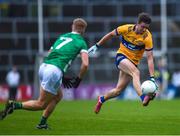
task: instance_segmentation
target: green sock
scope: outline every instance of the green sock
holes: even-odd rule
[[[14,105],[14,109],[22,109],[22,102],[15,102]]]
[[[47,118],[43,116],[41,118],[40,124],[46,124]]]

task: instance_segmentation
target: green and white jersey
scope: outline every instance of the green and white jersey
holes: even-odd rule
[[[50,64],[54,65],[58,67],[64,72],[66,72],[68,67],[70,66],[72,62],[77,56],[80,52],[87,52],[87,45],[84,39],[80,34],[73,32],[69,33],[68,33],[61,35],[60,36],[51,47],[51,51],[48,55],[48,56],[44,58],[44,63]]]

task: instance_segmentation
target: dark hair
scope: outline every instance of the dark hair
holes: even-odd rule
[[[138,16],[138,24],[142,22],[147,23],[145,24],[150,24],[151,22],[151,18],[149,14],[147,13],[142,12],[142,14],[141,12]]]

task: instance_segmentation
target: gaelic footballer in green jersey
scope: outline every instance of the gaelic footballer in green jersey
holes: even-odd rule
[[[69,67],[71,63],[77,56],[80,52],[86,52],[87,54],[87,45],[82,36],[76,32],[70,32],[72,33],[67,33],[63,35],[60,36],[56,41],[51,48],[51,51],[47,57],[45,57],[44,62],[44,63],[49,64],[55,65],[56,66],[62,70],[64,72],[66,72],[68,67]]]
[[[33,111],[44,110],[39,124],[37,126],[38,129],[48,129],[47,120],[48,118],[54,110],[59,101],[61,100],[63,96],[61,88],[61,83],[62,77],[64,85],[65,83],[65,87],[72,87],[77,88],[79,85],[88,68],[89,62],[89,60],[87,50],[87,46],[82,36],[83,36],[84,33],[87,26],[87,25],[86,21],[81,18],[78,18],[73,20],[72,28],[72,32],[60,36],[55,42],[51,48],[51,51],[50,51],[48,56],[44,58],[44,62],[41,65],[39,69],[39,77],[41,86],[40,87],[40,95],[38,99],[36,100],[32,100],[24,102],[22,102],[8,101],[4,110],[0,112],[0,120],[4,119],[7,115],[13,113],[14,110],[19,109],[23,109]],[[77,77],[72,79],[68,79],[63,77],[63,75],[67,70],[71,63],[76,57],[79,53],[80,55],[82,60],[79,73]]]

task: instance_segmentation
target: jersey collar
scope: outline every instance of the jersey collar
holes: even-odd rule
[[[76,34],[80,34],[80,33],[73,31],[70,33]]]
[[[136,23],[133,27],[133,31],[135,31]]]

